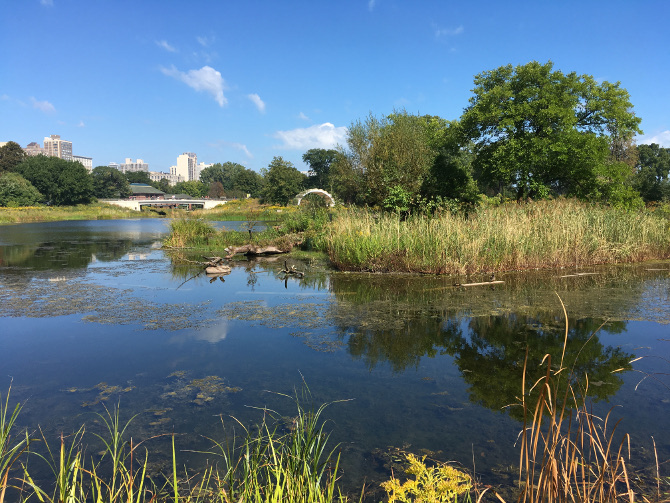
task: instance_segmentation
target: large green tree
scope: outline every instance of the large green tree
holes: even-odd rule
[[[670,182],[667,177],[670,171],[670,148],[663,148],[657,144],[653,143],[648,145],[642,144],[637,147],[638,159],[634,181],[634,186],[640,193],[645,201],[658,201],[670,199]]]
[[[42,201],[43,195],[27,180],[17,173],[8,172],[0,175],[0,206],[32,206]]]
[[[8,171],[12,171],[17,165],[24,161],[27,156],[19,144],[13,141],[9,141],[0,148],[0,174]]]
[[[93,179],[93,192],[96,198],[125,198],[131,195],[131,191],[130,184],[126,177],[120,171],[115,168],[107,166],[98,166],[93,169],[91,174]]]
[[[337,158],[339,154],[337,150],[316,148],[308,150],[302,157],[302,161],[309,165],[309,171],[306,186],[309,188],[319,188],[333,192],[332,182],[330,174],[330,167]]]
[[[215,182],[220,183],[226,196],[233,197],[246,197],[247,193],[254,197],[260,197],[263,182],[261,175],[254,171],[246,168],[241,164],[229,162],[215,164],[203,170],[200,175],[200,181],[210,186]]]
[[[286,161],[281,157],[274,157],[269,165],[264,177],[265,181],[263,192],[263,198],[266,203],[279,204],[286,206],[297,195],[303,190],[305,178],[305,175],[299,172],[290,161]]]
[[[400,111],[379,119],[371,115],[364,121],[355,121],[349,129],[347,136],[350,162],[365,174],[366,189],[365,202],[372,205],[383,205],[387,197],[393,193],[402,193],[411,198],[419,194],[421,185],[435,158],[435,152],[429,144],[425,118]]]
[[[133,172],[126,172],[124,175],[126,179],[127,179],[129,183],[139,183],[149,185],[151,185],[151,180],[147,171],[135,171]]]
[[[611,158],[614,143],[623,144],[636,133],[641,133],[639,126],[640,120],[634,115],[627,91],[618,83],[598,82],[591,76],[554,70],[552,61],[542,64],[534,62],[519,66],[507,65],[475,76],[473,95],[462,117],[465,139],[474,142],[474,166],[482,181],[489,189],[500,190],[506,187],[515,190],[518,198],[541,197],[551,194],[565,194],[585,198],[625,197],[612,184],[620,183],[631,172],[628,166]]]
[[[209,189],[208,185],[205,184],[200,181],[187,181],[183,182],[180,182],[174,185],[172,189],[172,193],[177,194],[184,193],[196,198],[201,198],[207,195]]]
[[[43,194],[47,202],[56,205],[69,205],[89,203],[93,197],[93,179],[87,170],[81,163],[68,161],[55,157],[40,156],[27,157],[22,163],[15,167],[14,171],[18,173],[31,183],[37,190]]]

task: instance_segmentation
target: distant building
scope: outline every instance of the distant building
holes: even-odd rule
[[[207,163],[201,162],[197,165],[196,172],[196,176],[195,180],[200,180],[200,176],[202,171],[203,170],[214,165],[213,163],[205,164]]]
[[[132,162],[132,158],[125,158],[125,162],[121,164],[114,166],[117,169],[123,173],[134,172],[149,172],[149,165],[141,159],[137,159],[136,162]]]
[[[79,162],[87,169],[89,173],[92,172],[93,166],[93,162],[91,157],[89,157],[73,155],[72,157],[72,161]]]
[[[187,181],[197,180],[197,154],[185,152],[177,157],[177,166],[170,166],[170,174],[181,176]]]
[[[130,186],[132,194],[128,198],[132,200],[141,199],[165,199],[165,193],[151,186],[143,184],[135,183],[131,183]]]
[[[43,155],[45,154],[44,150],[38,142],[31,142],[23,149],[26,154],[26,155],[31,156]]]
[[[72,161],[72,142],[61,139],[60,135],[52,135],[44,138],[44,154],[48,156],[57,157],[65,160]]]
[[[174,186],[177,183],[181,182],[186,181],[182,176],[178,175],[174,175],[170,173],[160,172],[154,172],[150,171],[148,174],[151,181],[155,181],[158,182],[162,179],[167,179],[170,186]]]

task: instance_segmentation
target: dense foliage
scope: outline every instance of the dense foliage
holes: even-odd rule
[[[108,198],[125,198],[131,195],[131,190],[129,180],[118,170],[108,166],[98,166],[92,170],[93,188],[95,197],[103,199]]]
[[[252,197],[260,197],[263,184],[263,179],[261,175],[254,171],[246,168],[239,164],[231,162],[224,162],[215,164],[203,170],[200,175],[200,181],[208,185],[213,190],[209,197],[246,197],[248,193]]]
[[[81,163],[68,161],[55,157],[40,156],[27,157],[22,163],[15,167],[14,171],[22,176],[27,180],[40,192],[44,195],[47,203],[58,205],[72,205],[89,203],[93,198],[93,183],[92,178],[86,169]]]
[[[305,176],[296,169],[291,162],[285,160],[281,157],[274,157],[265,175],[265,185],[263,191],[263,199],[267,202],[273,204],[287,205],[304,187]]]
[[[0,147],[0,174],[12,170],[25,159],[26,155],[25,153],[18,143],[11,141]]]
[[[42,194],[29,182],[19,174],[15,173],[6,173],[0,176],[0,207],[15,206],[13,207],[24,206],[32,206],[40,202],[43,198]]]
[[[627,203],[637,195],[629,188],[632,172],[626,164],[610,158],[612,144],[622,142],[641,132],[639,128],[640,119],[633,114],[628,92],[617,83],[597,82],[592,76],[554,71],[552,61],[545,64],[532,62],[522,66],[507,65],[475,76],[474,94],[462,118],[465,137],[473,142],[475,156],[473,162],[482,186],[493,191],[509,188],[515,191],[517,199],[534,198],[560,194],[617,203]]]

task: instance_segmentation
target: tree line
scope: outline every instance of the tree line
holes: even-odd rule
[[[81,164],[40,156],[27,158],[18,144],[11,142],[0,148],[0,205],[24,205],[47,201],[53,204],[80,204],[96,198],[128,197],[131,183],[148,183],[167,193],[185,193],[195,197],[260,197],[264,202],[286,205],[303,189],[323,188],[345,203],[371,206],[402,213],[413,211],[431,212],[438,208],[454,209],[475,204],[484,195],[522,200],[564,196],[630,208],[641,207],[645,202],[670,200],[670,150],[656,144],[635,146],[634,136],[642,133],[627,91],[619,83],[597,82],[592,76],[560,72],[551,61],[516,66],[508,65],[475,75],[471,100],[458,120],[447,120],[438,116],[411,114],[401,109],[381,118],[373,115],[354,121],[348,129],[346,144],[333,149],[310,149],[301,158],[310,167],[307,175],[279,156],[259,173],[232,162],[218,163],[203,170],[198,181],[189,181],[170,186],[166,179],[153,183],[145,172],[123,174],[113,168],[98,165],[89,175]]]

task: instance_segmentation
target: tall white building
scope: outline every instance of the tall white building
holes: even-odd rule
[[[187,181],[191,181],[198,180],[197,165],[197,155],[194,153],[187,153],[180,154],[177,158],[177,166],[170,166],[170,174],[174,175],[181,176]]]
[[[52,135],[44,138],[44,154],[48,156],[57,157],[65,160],[72,161],[72,142],[61,139],[60,135]]]

